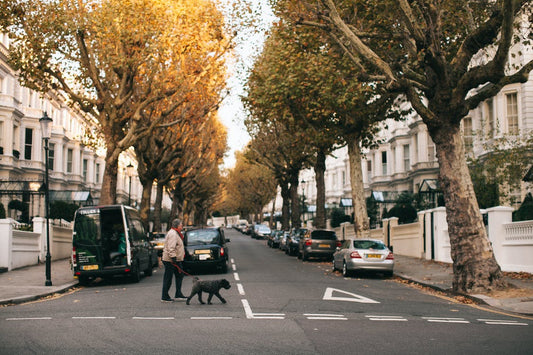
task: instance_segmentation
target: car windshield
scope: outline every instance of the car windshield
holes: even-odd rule
[[[370,240],[354,240],[353,242],[354,248],[359,249],[368,249],[381,250],[385,250],[386,248],[385,244],[378,242]]]
[[[264,225],[259,225],[258,227],[257,225],[257,230],[260,232],[270,232],[270,228]]]
[[[219,243],[219,233],[215,230],[194,230],[192,231],[188,231],[185,235],[185,244],[191,246],[195,245],[199,245],[214,244]]]
[[[311,238],[313,239],[332,240],[336,240],[336,235],[334,231],[330,231],[319,230],[315,231],[312,231],[311,234]]]

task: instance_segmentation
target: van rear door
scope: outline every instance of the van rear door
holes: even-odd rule
[[[102,269],[102,264],[103,258],[102,253],[100,211],[99,209],[79,209],[76,213],[74,224],[73,239],[73,250],[75,257],[73,264],[76,269],[82,271],[97,271]]]

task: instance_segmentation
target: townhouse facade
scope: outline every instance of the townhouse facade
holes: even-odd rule
[[[45,151],[39,121],[45,112],[53,120],[49,145],[49,185],[51,202],[59,200],[85,205],[97,204],[100,197],[100,190],[105,167],[104,155],[105,151],[87,138],[97,123],[85,113],[70,105],[67,98],[58,93],[50,92],[42,94],[22,86],[16,73],[8,64],[9,37],[0,33],[0,200],[7,212],[7,217],[19,219],[20,211],[8,208],[10,202],[16,200],[26,203],[29,209],[29,223],[33,216],[44,216],[44,201],[43,186],[45,171]],[[140,201],[141,187],[136,175],[136,161],[132,150],[121,154],[117,185],[118,202]]]
[[[376,148],[365,151],[362,161],[363,177],[366,197],[372,196],[383,207],[389,209],[401,192],[416,193],[424,193],[428,199],[436,205],[439,191],[438,182],[439,166],[436,155],[435,146],[424,123],[418,115],[413,114],[400,121],[386,121],[378,137],[381,142]],[[499,140],[504,139],[511,145],[526,141],[533,136],[533,73],[530,73],[528,82],[506,85],[497,95],[483,102],[462,120],[462,128],[467,156],[478,158],[491,153]],[[351,214],[351,190],[347,149],[343,146],[327,158],[325,178],[326,186],[326,207],[342,207],[347,214]],[[301,171],[299,188],[309,210],[304,219],[312,218],[312,213],[316,208],[316,183],[312,169]],[[513,72],[533,59],[533,46],[519,43],[513,49],[509,58],[509,71]],[[522,181],[520,189],[510,192],[510,197],[504,204],[517,208],[527,193],[533,191],[531,182]],[[486,86],[481,86],[476,90],[485,90]]]

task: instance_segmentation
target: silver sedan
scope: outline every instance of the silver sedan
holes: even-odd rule
[[[343,276],[350,276],[354,271],[363,270],[383,272],[387,276],[393,276],[394,258],[392,251],[381,241],[372,239],[347,239],[342,241],[341,247],[337,249],[333,256],[333,270],[342,270]]]

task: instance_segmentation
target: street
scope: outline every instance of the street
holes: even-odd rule
[[[414,353],[531,354],[533,347],[533,321],[459,303],[432,295],[380,275],[369,275],[345,279],[338,273],[332,273],[330,263],[315,261],[304,262],[267,247],[265,241],[255,240],[234,230],[227,230],[226,235],[231,241],[228,246],[231,263],[227,274],[196,275],[203,279],[227,278],[233,286],[228,290],[222,289],[221,294],[229,303],[223,304],[214,296],[211,305],[201,305],[195,296],[188,307],[183,299],[172,303],[160,303],[163,269],[154,270],[153,276],[144,278],[137,284],[124,279],[98,282],[57,297],[30,303],[0,308],[0,354],[100,354],[104,353],[155,354],[177,353],[272,354],[330,354],[384,352],[392,354]],[[183,282],[183,293],[189,294],[192,282],[189,276]]]

